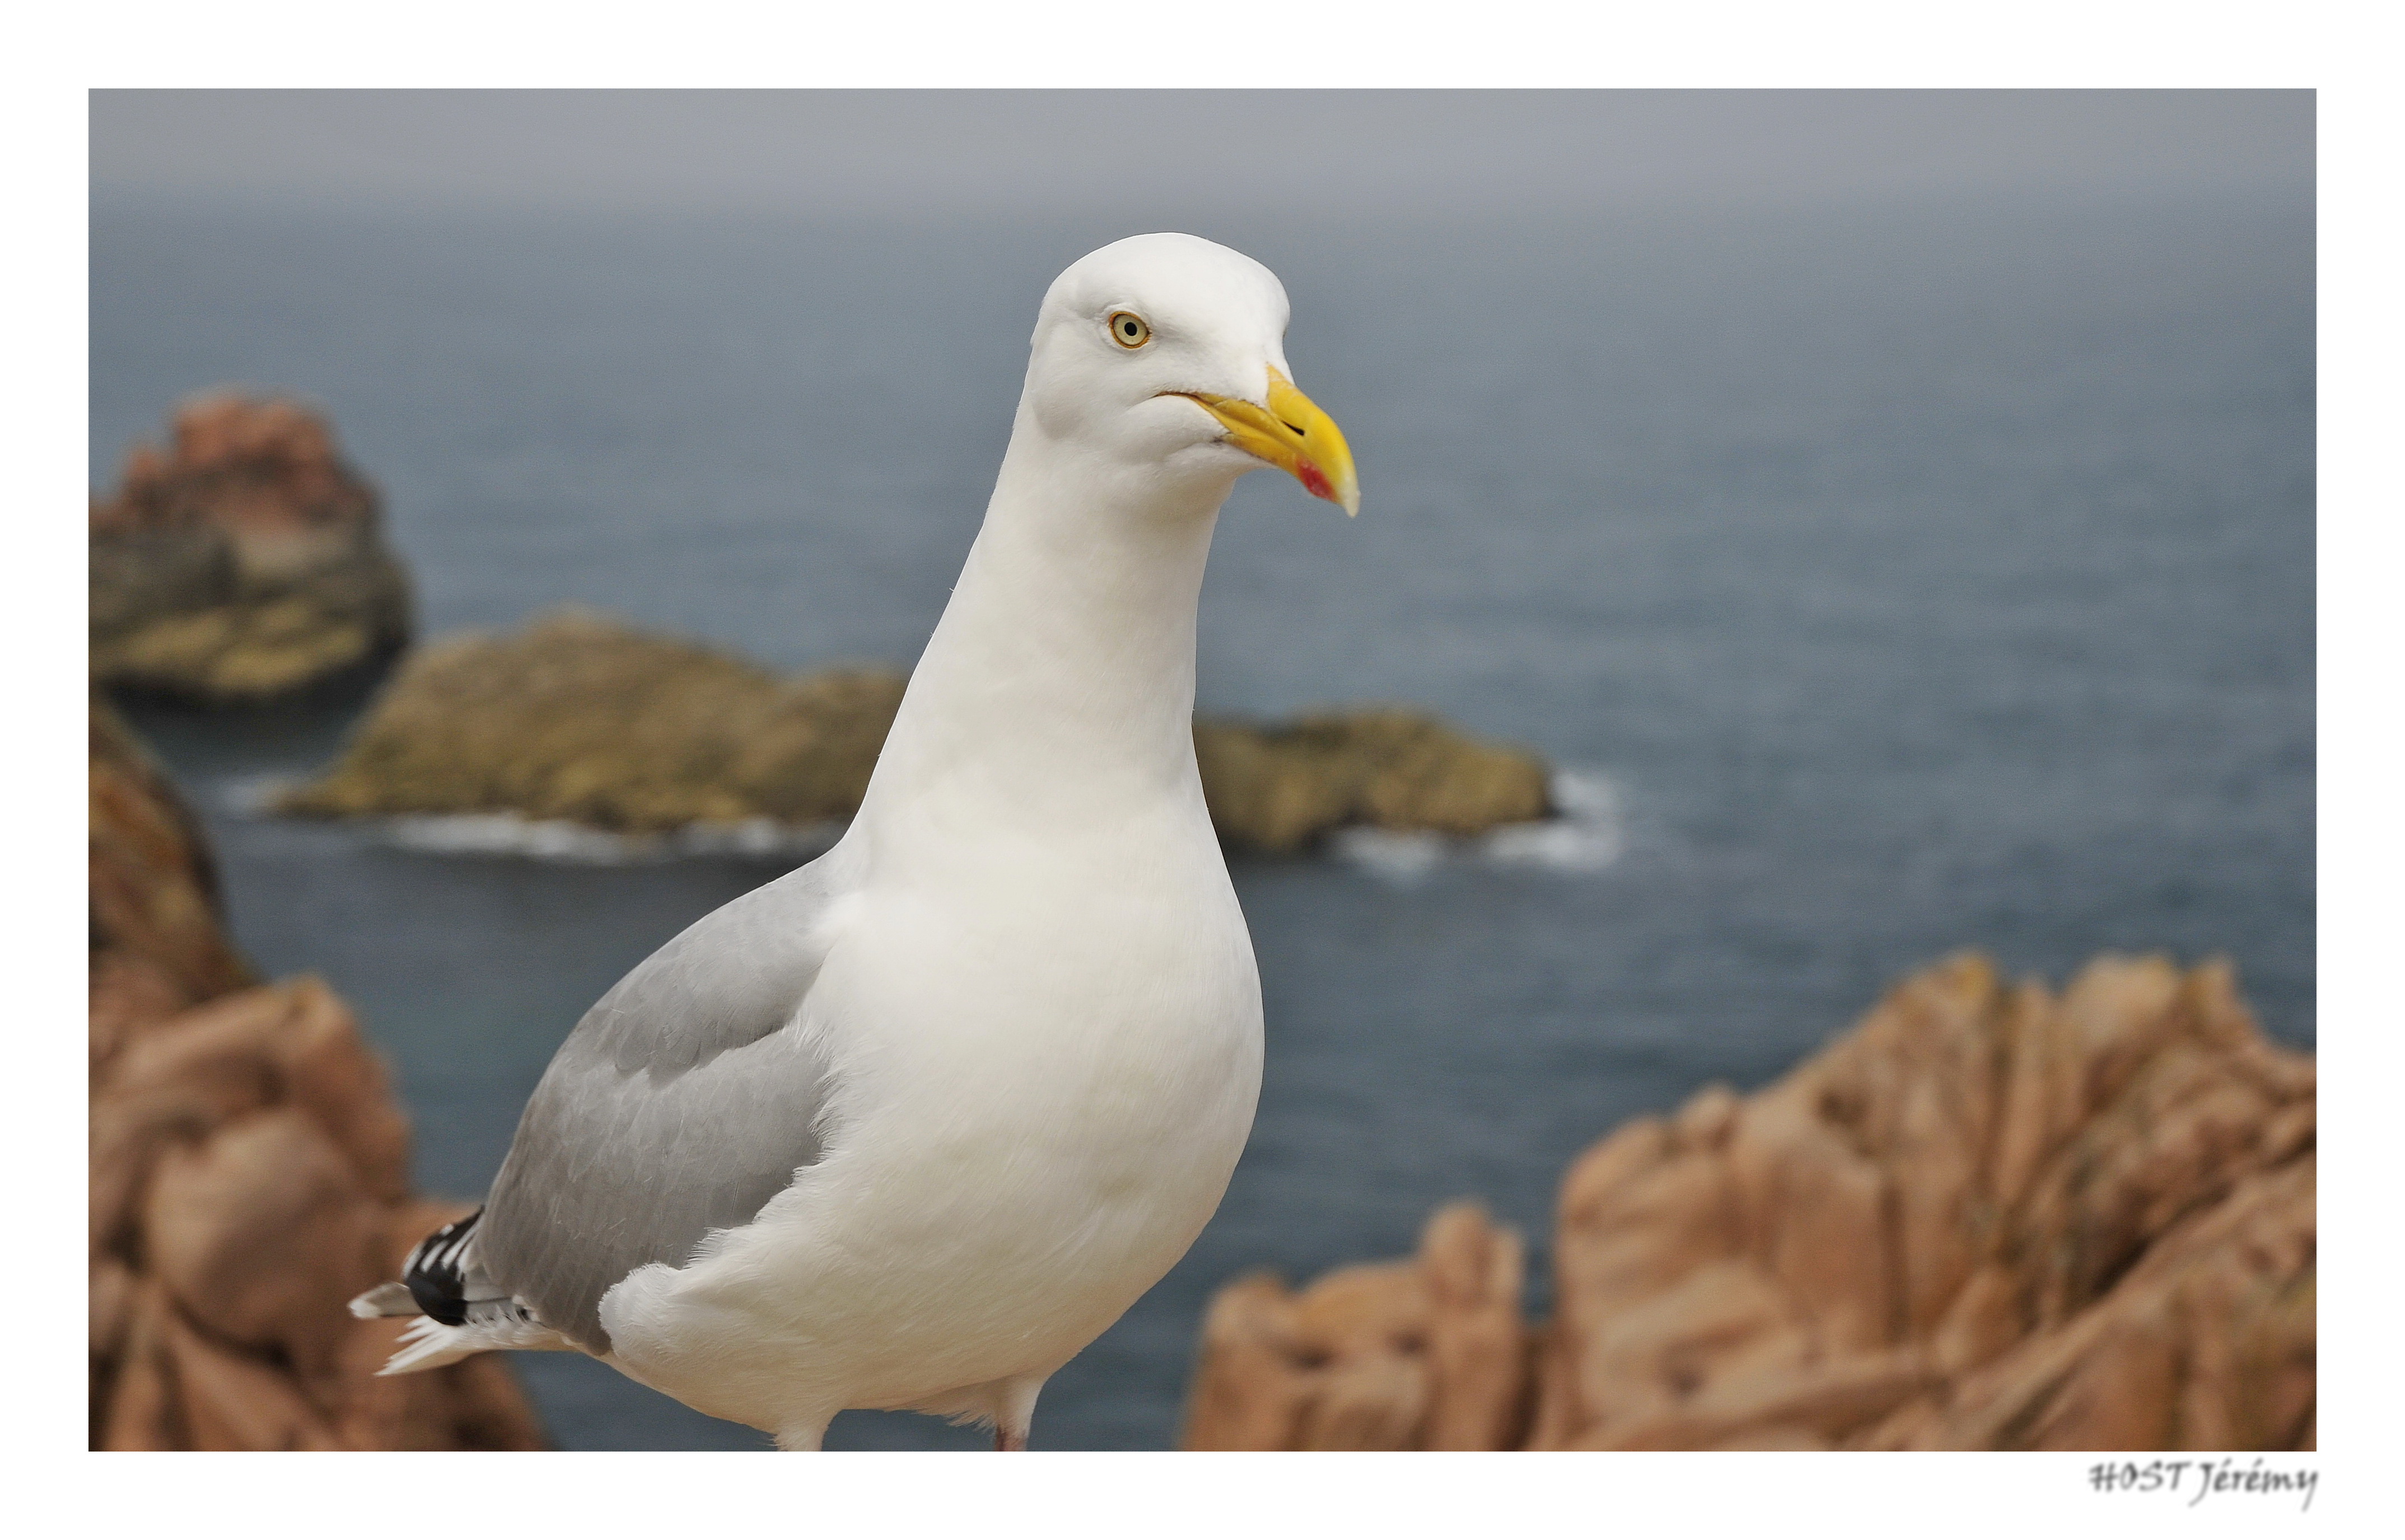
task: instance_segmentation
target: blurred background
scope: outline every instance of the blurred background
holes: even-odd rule
[[[1540,1262],[1563,1165],[1604,1130],[1715,1080],[1759,1087],[1859,1015],[1895,977],[1965,945],[2057,980],[2101,949],[2228,956],[2272,1036],[2314,1045],[2314,114],[2308,92],[760,93],[95,92],[91,119],[91,477],[99,497],[179,399],[227,385],[314,402],[383,498],[425,635],[508,627],[570,600],[788,670],[914,661],[972,539],[1007,434],[1037,300],[1055,273],[1094,245],[1145,230],[1186,229],[1258,257],[1287,284],[1296,379],[1346,427],[1362,469],[1364,512],[1349,524],[1275,477],[1248,477],[1221,523],[1201,618],[1200,708],[1249,717],[1383,700],[1538,751],[1565,775],[1596,837],[1557,861],[1371,841],[1232,866],[1261,962],[1270,1045],[1259,1125],[1220,1213],[1180,1267],[1047,1389],[1037,1441],[1054,1449],[1169,1446],[1206,1295],[1230,1277],[1406,1253],[1431,1205],[1473,1194],[1529,1236]],[[265,973],[322,973],[395,1068],[425,1191],[480,1195],[551,1052],[587,1003],[661,941],[791,859],[565,860],[407,848],[370,829],[264,816],[259,789],[321,769],[361,708],[358,698],[234,713],[134,708],[215,841],[235,939]],[[519,1356],[552,1437],[575,1448],[764,1447],[582,1358]],[[849,1413],[829,1447],[974,1447],[980,1436],[921,1418]]]

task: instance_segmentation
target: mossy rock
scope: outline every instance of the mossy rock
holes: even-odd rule
[[[1504,824],[1540,819],[1552,812],[1547,765],[1531,753],[1474,739],[1425,714],[1400,708],[1377,708],[1259,725],[1221,721],[1197,722],[1196,748],[1207,799],[1223,839],[1269,853],[1299,851],[1334,829],[1354,824],[1467,837]]]
[[[710,649],[631,631],[595,615],[565,610],[541,619],[520,637],[459,636],[428,648],[406,660],[325,777],[282,799],[284,811],[328,816],[506,812],[636,834],[764,816],[793,825],[847,818],[856,809],[905,687],[902,676],[879,672],[841,673],[789,681]]]
[[[324,777],[281,799],[282,811],[316,816],[508,813],[637,835],[762,817],[791,826],[847,819],[856,811],[906,688],[900,674],[841,670],[784,680],[739,659],[696,645],[637,632],[585,611],[555,611],[517,637],[461,636],[407,659]],[[1421,713],[1377,709],[1265,725],[1214,721],[1196,725],[1198,760],[1216,825],[1231,844],[1272,854],[1297,852],[1349,823],[1465,835],[1548,815],[1548,770],[1534,755],[1472,739]]]

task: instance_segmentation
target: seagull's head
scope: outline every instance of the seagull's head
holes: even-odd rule
[[[1310,493],[1357,513],[1360,496],[1351,455],[1336,424],[1291,383],[1282,343],[1290,310],[1283,287],[1268,268],[1232,250],[1188,234],[1160,233],[1129,237],[1087,255],[1063,272],[1047,292],[1034,334],[1023,407],[1047,436],[1167,484],[1224,488],[1244,471],[1272,465],[1293,474]]]

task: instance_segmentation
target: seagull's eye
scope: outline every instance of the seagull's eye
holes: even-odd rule
[[[1135,314],[1125,311],[1112,313],[1106,324],[1113,339],[1118,345],[1131,350],[1142,347],[1151,339],[1151,329],[1146,322]]]

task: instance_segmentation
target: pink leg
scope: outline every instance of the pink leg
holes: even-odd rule
[[[1002,1384],[997,1407],[995,1446],[997,1451],[1024,1451],[1027,1448],[1034,1404],[1044,1382],[1044,1376],[1019,1378]]]

